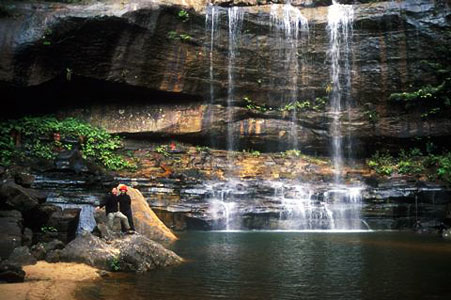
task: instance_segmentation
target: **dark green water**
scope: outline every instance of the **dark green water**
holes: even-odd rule
[[[139,275],[128,274],[106,279],[96,286],[83,288],[79,294],[80,299],[275,299],[451,299],[451,242],[446,242],[438,237],[396,232],[344,233],[267,232],[187,232],[180,235],[180,240],[173,245],[173,250],[189,261],[181,266]]]

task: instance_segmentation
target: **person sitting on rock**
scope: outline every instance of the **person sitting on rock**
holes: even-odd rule
[[[131,199],[129,195],[127,193],[128,189],[126,185],[120,185],[119,188],[120,194],[118,197],[120,212],[125,215],[128,219],[128,222],[130,226],[131,231],[135,231],[131,207]]]
[[[119,198],[118,193],[116,188],[113,188],[111,192],[107,196],[98,208],[101,208],[105,206],[105,209],[107,217],[107,225],[110,230],[113,230],[114,219],[119,218],[123,227],[128,231],[130,230],[130,226],[128,220],[128,219],[124,214],[120,212],[118,206],[119,202]]]

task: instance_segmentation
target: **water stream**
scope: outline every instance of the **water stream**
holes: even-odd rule
[[[343,145],[342,117],[344,112],[349,110],[349,103],[351,83],[350,62],[350,44],[352,40],[352,26],[354,10],[352,5],[342,5],[333,0],[333,4],[328,9],[328,23],[327,28],[329,36],[329,44],[328,55],[330,59],[330,75],[331,79],[330,108],[330,112],[332,119],[330,129],[332,154],[332,158],[334,166],[334,179],[336,184],[340,184],[342,180],[343,158],[343,148],[347,145]]]
[[[330,113],[332,120],[330,128],[332,160],[334,167],[334,186],[324,191],[317,191],[315,187],[300,183],[287,186],[286,182],[278,181],[266,183],[274,189],[274,203],[281,203],[276,211],[279,215],[278,229],[293,230],[345,230],[367,228],[360,218],[361,202],[360,192],[362,188],[344,186],[342,182],[343,156],[343,147],[353,147],[349,142],[352,138],[347,138],[348,143],[344,144],[341,116],[350,111],[351,71],[350,59],[352,35],[353,5],[340,5],[335,0],[328,9],[327,30],[329,37],[328,55],[330,62],[331,89],[330,96]],[[309,28],[308,20],[303,16],[300,9],[291,5],[289,1],[284,5],[272,4],[269,15],[270,33],[275,36],[273,73],[279,78],[273,78],[273,89],[279,89],[277,82],[284,82],[284,89],[281,94],[280,107],[298,102],[299,84],[301,47],[308,44]],[[231,7],[227,9],[228,25],[228,42],[227,65],[228,82],[227,97],[227,138],[228,164],[235,165],[233,151],[240,149],[236,142],[237,128],[235,128],[234,109],[237,101],[235,91],[237,76],[236,61],[239,57],[239,52],[245,15],[245,7]],[[209,194],[210,212],[213,219],[217,218],[216,229],[233,230],[242,229],[242,222],[238,221],[250,210],[247,201],[236,197],[236,189],[238,185],[246,186],[247,182],[240,182],[228,173],[229,181],[213,184],[215,192]],[[219,20],[217,11],[221,8],[209,5],[207,9],[206,27],[209,32],[210,74],[210,103],[214,102],[214,91],[212,83],[214,79],[214,61],[213,57],[215,36]],[[283,137],[285,143],[293,149],[298,149],[298,115],[295,104],[290,112],[291,118],[291,129],[288,137]],[[346,149],[349,155],[353,151]]]

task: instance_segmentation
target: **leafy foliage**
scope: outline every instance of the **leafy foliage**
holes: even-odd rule
[[[367,160],[367,165],[378,174],[381,175],[389,176],[395,173],[400,174],[404,174],[418,176],[426,174],[426,168],[431,169],[428,171],[432,172],[430,179],[438,178],[446,182],[451,183],[451,152],[440,155],[429,154],[425,155],[417,148],[413,148],[408,151],[402,149],[396,158],[387,152],[384,153],[376,152],[371,158]]]
[[[297,101],[291,102],[281,107],[272,107],[265,105],[261,105],[257,104],[251,100],[247,95],[243,99],[246,104],[246,108],[250,110],[256,110],[262,112],[272,111],[275,110],[284,112],[285,111],[291,111],[295,110],[300,111],[319,111],[323,110],[326,106],[328,101],[326,97],[317,97],[312,101],[308,100],[302,101]]]
[[[174,31],[169,31],[167,37],[168,39],[172,40],[176,40],[187,41],[191,40],[191,36],[189,34],[185,33],[183,33],[179,34],[178,32]]]
[[[54,159],[59,152],[65,149],[71,149],[74,144],[79,144],[83,159],[88,159],[100,164],[111,170],[116,170],[126,168],[134,169],[135,165],[127,161],[120,155],[114,152],[122,147],[121,139],[117,136],[113,136],[103,129],[94,127],[89,124],[74,118],[68,118],[60,120],[53,116],[45,116],[41,117],[25,117],[20,119],[4,121],[0,123],[1,127],[0,136],[0,163],[3,165],[8,165],[14,157],[24,155],[49,160]]]
[[[41,228],[41,232],[45,233],[50,232],[57,232],[57,229],[55,227],[51,226],[42,226]]]
[[[171,156],[170,155],[170,153],[168,151],[168,147],[165,145],[160,145],[155,148],[155,152],[156,152],[163,155],[165,157]]]
[[[177,16],[182,22],[186,22],[188,21],[190,16],[189,17],[189,13],[185,10],[180,10],[177,15]]]
[[[121,270],[119,257],[113,257],[110,261],[109,263],[110,267],[111,270],[115,272],[116,272]]]
[[[281,152],[282,157],[300,157],[302,154],[300,150],[296,149],[291,149],[289,150],[284,151],[286,152]]]
[[[363,112],[363,113],[366,118],[367,118],[370,123],[374,125],[379,119],[379,114],[376,110],[372,109],[368,109]]]
[[[245,149],[241,151],[244,153],[249,153],[251,156],[256,157],[260,157],[261,153],[260,151],[256,150],[249,149]]]
[[[389,101],[396,103],[400,103],[404,105],[404,109],[408,110],[414,108],[421,109],[422,111],[421,118],[426,119],[435,116],[448,109],[451,108],[451,97],[450,93],[451,89],[451,69],[448,67],[446,68],[439,64],[423,61],[429,68],[433,69],[437,78],[441,84],[437,86],[427,85],[411,92],[392,93],[389,97]]]

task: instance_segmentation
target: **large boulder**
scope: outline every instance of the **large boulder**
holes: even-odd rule
[[[55,212],[51,215],[47,225],[52,228],[56,229],[58,233],[58,239],[66,243],[67,243],[75,238],[80,216],[81,208],[66,208]]]
[[[38,260],[42,260],[46,259],[47,255],[53,251],[55,250],[59,250],[63,249],[65,245],[62,241],[55,239],[51,241],[46,243],[40,242],[36,244],[31,247],[31,254]]]
[[[136,231],[148,238],[152,240],[161,241],[173,241],[177,239],[177,238],[172,232],[158,217],[152,210],[139,190],[131,188],[128,188],[128,193],[131,198],[132,210],[133,215],[133,219],[135,226]]]
[[[20,173],[15,174],[14,179],[16,183],[24,187],[29,188],[30,188],[33,183],[35,179],[35,176],[28,173],[22,172],[18,172]]]
[[[20,266],[10,263],[6,261],[3,261],[0,265],[0,282],[14,283],[19,282],[23,282],[25,277],[25,273]]]
[[[30,252],[29,248],[25,246],[21,246],[23,247],[19,247],[15,248],[7,260],[11,263],[21,266],[36,264],[37,260],[36,259]]]
[[[61,261],[84,263],[105,270],[114,270],[143,272],[158,268],[181,263],[182,259],[173,252],[164,248],[164,247],[156,242],[150,240],[141,234],[129,235],[116,239],[110,243],[87,232],[84,232],[71,242],[58,254]]]
[[[81,208],[69,208],[63,209],[60,207],[48,204],[38,206],[36,210],[38,218],[33,219],[34,224],[27,223],[27,226],[33,227],[35,231],[33,238],[35,243],[42,242],[49,242],[55,239],[61,240],[62,242],[67,243],[75,238],[80,217]]]
[[[0,258],[4,259],[8,258],[14,249],[22,244],[22,216],[20,212],[15,210],[9,211],[0,211]]]
[[[13,209],[18,210],[23,213],[27,213],[37,206],[39,202],[34,191],[30,189],[25,188],[15,183],[11,182],[4,183],[0,187],[0,207],[7,209]]]
[[[145,237],[137,233],[136,235],[128,236],[124,238],[113,241],[112,246],[117,248],[120,250],[119,261],[118,265],[121,270],[140,272],[143,272],[157,268],[165,267],[178,264],[183,260],[173,252],[165,248],[157,242],[152,241]]]

